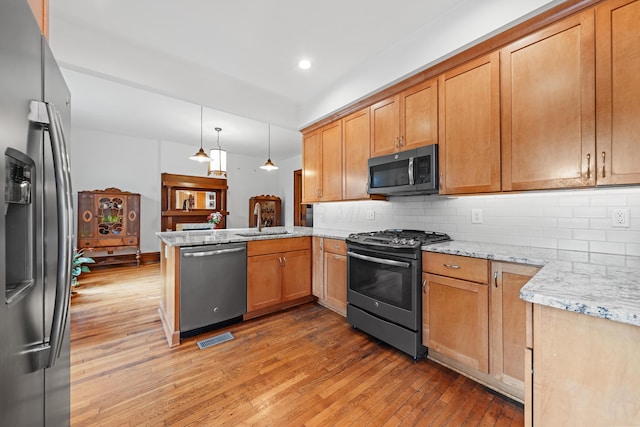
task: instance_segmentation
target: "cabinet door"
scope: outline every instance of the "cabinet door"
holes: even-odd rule
[[[488,292],[487,285],[474,283],[435,275],[426,274],[426,299],[427,305],[424,337],[428,347],[456,360],[488,374],[489,343],[488,330]]]
[[[396,152],[399,148],[399,96],[395,95],[379,102],[370,107],[371,123],[371,157],[375,157]]]
[[[503,190],[525,190],[591,186],[595,184],[595,103],[594,26],[593,9],[563,20],[508,46],[501,51],[502,69],[502,168]]]
[[[325,252],[324,256],[325,282],[326,303],[341,314],[346,315],[346,292],[347,270],[347,259],[346,255]]]
[[[302,181],[303,193],[303,203],[309,203],[318,202],[320,194],[322,157],[321,142],[319,132],[315,131],[303,136],[303,177]]]
[[[326,126],[320,130],[321,144],[321,184],[320,201],[339,201],[342,197],[342,128],[341,121],[337,121]]]
[[[280,303],[282,299],[281,274],[282,254],[271,254],[249,257],[247,259],[247,311],[249,312],[265,308]]]
[[[95,216],[96,208],[95,210],[94,194],[89,192],[78,192],[78,240],[96,237],[96,231],[97,221]],[[85,247],[81,244],[78,244],[78,247]]]
[[[499,53],[495,52],[479,58],[447,72],[439,77],[438,86],[440,92],[439,103],[439,147],[440,193],[449,194],[491,192],[500,191],[500,124]]]
[[[319,237],[312,237],[312,255],[313,259],[312,266],[312,293],[321,301],[325,301],[324,284],[324,261],[323,238]]]
[[[125,215],[126,228],[126,232],[127,236],[139,236],[140,222],[140,195],[127,195],[125,204],[126,208]]]
[[[597,165],[597,185],[622,184],[640,184],[640,144],[636,138],[640,133],[640,104],[638,100],[640,96],[640,56],[637,51],[640,40],[640,1],[616,0],[601,3],[596,10],[596,53],[597,151],[595,160]]]
[[[522,397],[524,396],[526,332],[526,304],[519,296],[520,290],[540,268],[519,264],[492,262],[491,267],[493,282],[491,286],[491,309],[490,316],[491,338],[491,374],[500,381],[513,386],[522,391]]]
[[[343,200],[365,199],[369,197],[367,192],[368,172],[368,161],[370,149],[370,118],[369,109],[365,109],[348,116],[342,119],[343,145]]]
[[[294,251],[281,254],[282,258],[282,301],[288,301],[311,295],[311,250],[303,250],[301,251]]]
[[[420,83],[404,91],[400,95],[400,150],[404,150],[416,148],[432,144],[437,144],[438,140],[438,125],[437,121],[438,113],[438,104],[437,81],[435,78],[427,81]]]

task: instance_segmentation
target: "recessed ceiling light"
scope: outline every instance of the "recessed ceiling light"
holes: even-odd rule
[[[310,68],[311,67],[311,63],[310,61],[305,59],[306,60],[301,60],[298,65],[300,69],[306,70]]]

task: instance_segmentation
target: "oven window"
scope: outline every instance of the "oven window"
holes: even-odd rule
[[[385,303],[411,311],[412,307],[412,269],[403,267],[391,266],[350,257],[350,275],[349,286],[351,290]]]

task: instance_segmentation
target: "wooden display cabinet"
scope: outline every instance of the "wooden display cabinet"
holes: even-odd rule
[[[256,203],[260,203],[261,213],[261,217],[262,227],[273,227],[282,225],[281,218],[281,200],[279,197],[271,195],[263,195],[259,196],[250,197],[249,208],[249,227],[257,227],[257,215],[254,215],[254,210]]]
[[[179,224],[192,223],[206,223],[208,215],[214,212],[222,213],[222,220],[215,228],[226,228],[226,218],[229,213],[227,209],[227,191],[228,187],[226,179],[222,179],[164,173],[161,176],[161,231],[175,231]]]
[[[94,258],[97,264],[114,264],[134,262],[139,266],[140,262],[140,194],[132,193],[115,188],[108,188],[104,190],[84,191],[78,193],[78,248],[91,252],[90,256]]]

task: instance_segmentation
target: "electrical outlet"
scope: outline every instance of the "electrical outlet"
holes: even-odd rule
[[[482,224],[483,222],[483,213],[482,209],[472,209],[471,212],[471,222],[475,224]]]
[[[612,210],[612,227],[630,227],[629,220],[629,208],[616,208]]]
[[[375,211],[373,210],[367,210],[366,214],[366,218],[369,220],[375,220]]]

